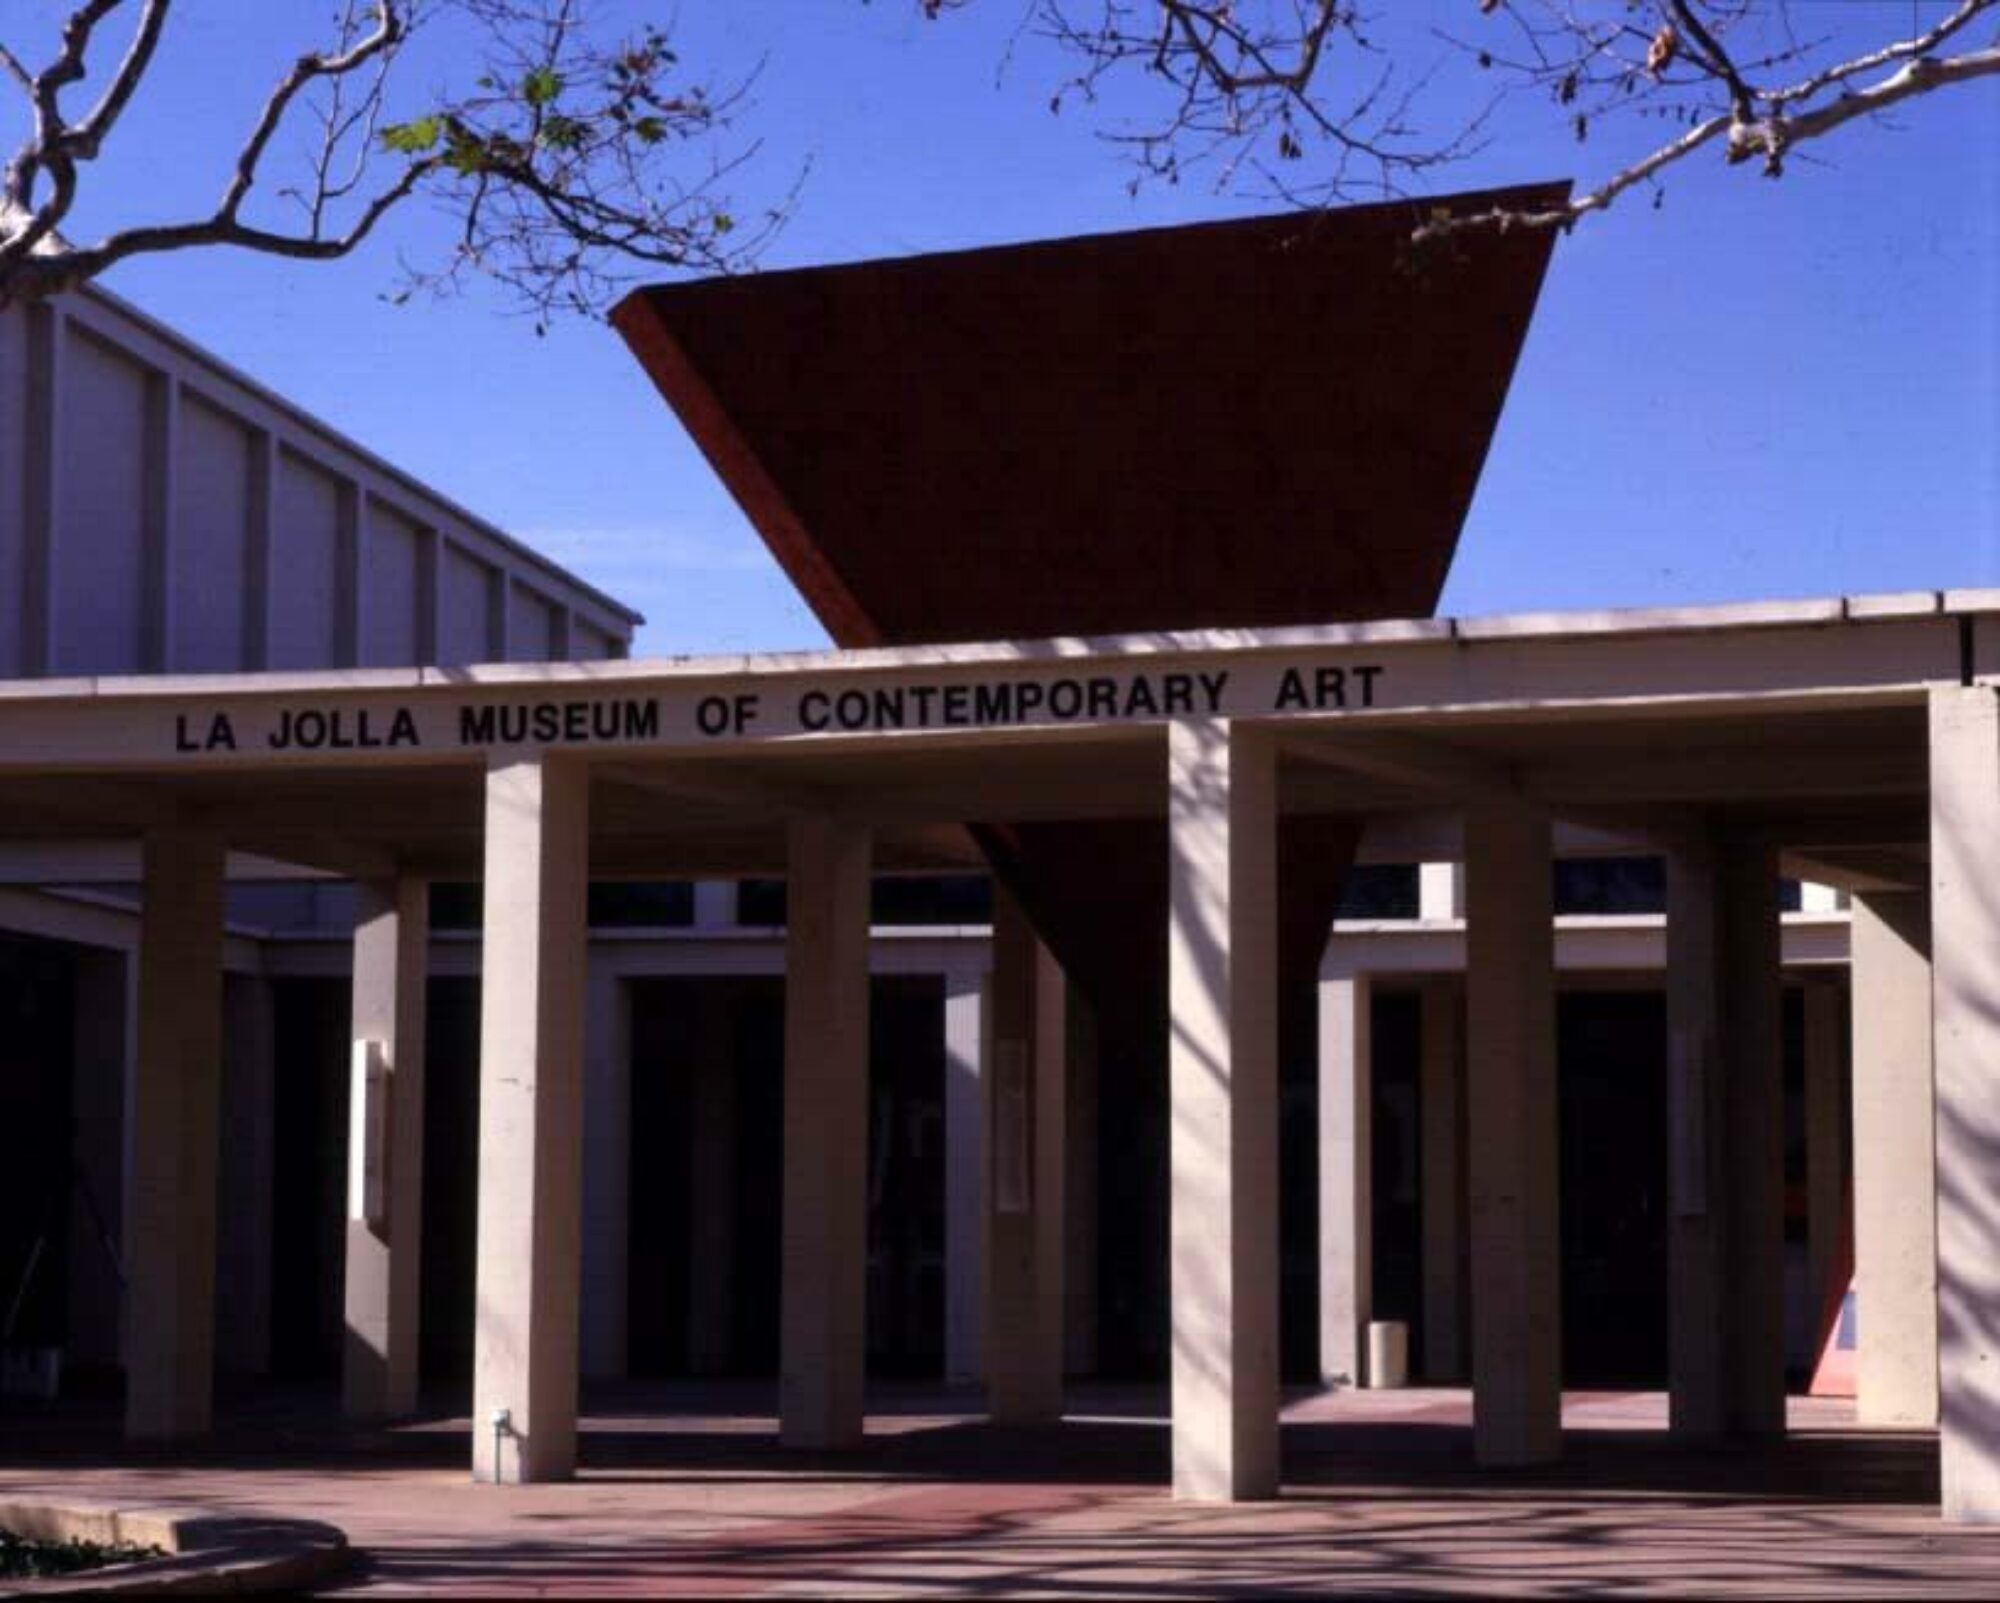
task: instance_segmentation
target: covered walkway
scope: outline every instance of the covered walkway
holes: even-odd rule
[[[362,879],[374,900],[357,933],[346,1269],[346,1409],[356,1418],[406,1415],[414,1403],[424,880],[484,873],[472,1472],[480,1482],[551,1482],[575,1473],[586,1123],[622,1114],[585,1108],[584,888],[591,877],[787,873],[780,1439],[803,1454],[863,1447],[868,887],[870,868],[974,863],[969,827],[992,821],[1149,820],[1165,858],[1172,1348],[1171,1483],[1181,1499],[1254,1502],[1299,1479],[1279,1454],[1277,982],[1283,820],[1445,814],[1461,833],[1466,864],[1472,1451],[1491,1472],[1539,1471],[1563,1458],[1551,863],[1557,818],[1621,831],[1668,858],[1670,1430],[1681,1444],[1772,1443],[1785,1434],[1778,879],[1788,859],[1876,898],[1895,958],[1856,976],[1857,1012],[1883,1028],[1856,1055],[1874,1105],[1857,1169],[1862,1273],[1885,1316],[1862,1321],[1862,1392],[1940,1421],[1945,1514],[2000,1520],[2000,700],[2000,595],[1926,593],[1663,613],[1343,625],[730,660],[20,684],[0,699],[0,833],[21,840],[140,838],[146,889],[133,1094],[127,1429],[135,1443],[200,1436],[212,1423],[218,1009],[224,850],[253,851]],[[1005,1427],[1062,1416],[1062,1030],[1048,1023],[1047,954],[1001,929],[985,1037],[986,1412]],[[1322,993],[1321,1228],[1352,1216],[1354,1009],[1337,984]],[[1328,1253],[1323,1364],[1356,1336]]]

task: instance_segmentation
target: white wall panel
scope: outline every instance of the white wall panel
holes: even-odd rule
[[[553,622],[550,608],[546,601],[533,592],[516,585],[509,588],[509,609],[508,658],[514,661],[546,661],[552,659]]]
[[[21,638],[22,602],[21,587],[28,567],[23,535],[27,421],[27,336],[25,307],[0,308],[0,677],[24,673]]]
[[[73,329],[65,347],[54,550],[53,667],[56,674],[133,671],[145,666],[142,656],[145,530],[147,374],[144,369],[90,336]]]
[[[370,500],[365,511],[363,551],[360,660],[363,666],[395,666],[419,661],[421,635],[419,609],[424,599],[420,562],[424,534],[410,519],[383,503]]]
[[[439,570],[442,598],[437,657],[439,664],[460,665],[491,661],[497,656],[492,644],[493,570],[453,545],[446,549]]]
[[[250,434],[243,424],[191,393],[183,392],[175,443],[173,537],[168,569],[173,599],[173,622],[169,665],[179,671],[231,671],[243,666],[243,617],[249,514]]]
[[[340,600],[340,490],[336,480],[288,450],[280,454],[271,558],[272,620],[270,666],[275,669],[339,666]]]

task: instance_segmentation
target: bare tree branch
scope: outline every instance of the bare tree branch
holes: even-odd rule
[[[18,45],[0,45],[0,68],[26,98],[32,125],[8,165],[0,195],[0,301],[59,293],[135,256],[221,246],[304,260],[330,260],[356,251],[388,214],[422,194],[455,214],[454,242],[442,262],[408,264],[399,294],[455,288],[473,273],[499,280],[539,317],[556,308],[598,312],[634,269],[664,265],[726,270],[745,264],[782,218],[782,206],[740,231],[722,185],[740,175],[743,157],[702,150],[727,126],[741,91],[719,94],[684,76],[663,28],[607,39],[584,27],[585,0],[343,0],[328,43],[301,52],[275,79],[228,165],[217,203],[208,214],[115,227],[94,242],[70,242],[60,231],[75,206],[84,165],[96,159],[154,63],[173,0],[141,0],[121,58],[96,103],[80,121],[65,120],[64,91],[86,78],[99,26],[134,0],[80,0],[67,14],[46,65],[34,70]],[[396,67],[420,24],[443,20],[456,30],[439,46],[458,83],[390,110]],[[282,136],[303,122],[310,137],[301,156],[280,156]],[[262,216],[266,195],[299,208],[293,224]]]

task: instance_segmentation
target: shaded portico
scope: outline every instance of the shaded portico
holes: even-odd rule
[[[1676,1300],[1690,1309],[1672,1373],[1676,1426],[1725,1434],[1770,1430],[1774,1337],[1743,1279],[1773,1246],[1765,1005],[1781,853],[1885,884],[1900,863],[1933,895],[1940,1224],[1937,1251],[1946,1507],[1963,1518],[1991,1517],[1990,1336],[2000,1297],[1988,1241],[1993,995],[1982,965],[2000,940],[1977,855],[1996,823],[2000,615],[1991,598],[1931,596],[1672,614],[1379,625],[676,664],[33,685],[0,702],[0,823],[20,839],[129,833],[145,839],[149,920],[142,959],[134,1255],[146,1254],[147,1360],[132,1373],[132,1430],[174,1436],[204,1428],[209,1331],[195,1312],[214,1256],[212,1027],[223,849],[259,851],[391,884],[483,875],[486,887],[475,1463],[483,1479],[557,1479],[574,1469],[583,1094],[582,893],[590,875],[713,875],[785,867],[790,893],[783,1433],[801,1445],[851,1445],[860,1429],[857,1012],[858,891],[869,864],[934,868],[964,862],[961,826],[987,818],[1152,820],[1165,831],[1173,890],[1169,919],[1175,1486],[1195,1498],[1256,1498],[1278,1490],[1274,989],[1279,817],[1367,817],[1443,807],[1464,815],[1469,863],[1473,1363],[1478,1450],[1491,1464],[1533,1462],[1559,1451],[1547,888],[1551,820],[1580,817],[1668,850],[1676,867],[1673,1150]],[[357,1089],[349,1215],[395,1258],[397,1201],[412,1178],[392,1155],[402,1030],[383,1000],[407,971],[383,960],[357,1003]],[[995,1053],[986,1196],[994,1220],[1047,1217],[1044,1077]],[[925,687],[937,715],[927,726],[828,728],[810,697]],[[1161,681],[1152,714],[1057,718],[1058,683]],[[988,1328],[1037,1329],[1048,1276],[994,1277]],[[397,1303],[349,1283],[358,1364],[394,1349]],[[527,739],[484,739],[494,708],[525,708]],[[1167,713],[1167,675],[1216,689]],[[319,714],[327,741],[298,744],[301,713]],[[387,1273],[377,1258],[350,1253],[350,1275]],[[1368,683],[1345,703],[1311,686]]]

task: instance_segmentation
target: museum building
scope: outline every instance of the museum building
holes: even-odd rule
[[[1556,1457],[1563,1385],[1666,1390],[1675,1431],[1702,1439],[1781,1433],[1787,1398],[1847,1339],[1862,1423],[1939,1431],[1949,1514],[2000,1519],[2000,904],[2000,594],[1945,592],[1642,613],[1431,619],[1540,289],[1549,238],[1483,234],[1413,260],[1406,207],[1375,207],[662,287],[628,299],[616,327],[842,649],[771,657],[627,661],[635,615],[98,289],[1,315],[0,572],[0,1006],[7,1014],[0,1260],[10,1392],[119,1397],[135,1439],[205,1431],[219,1396],[336,1380],[353,1418],[470,1414],[476,1477],[544,1480],[576,1467],[579,1382],[642,1375],[773,1377],[783,1441],[859,1450],[867,1376],[978,1385],[997,1422],[1056,1420],[1067,1378],[1170,1379],[1175,1490],[1220,1499],[1276,1492],[1284,1385],[1389,1383],[1399,1325],[1418,1382],[1472,1384],[1477,1457],[1496,1466]]]

